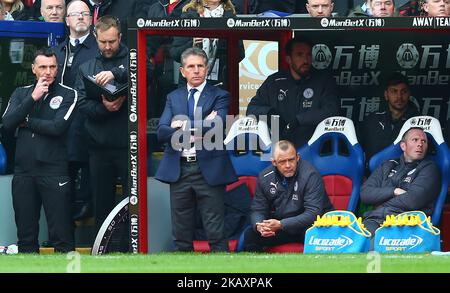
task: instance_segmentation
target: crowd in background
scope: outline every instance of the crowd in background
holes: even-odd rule
[[[386,1],[378,0],[342,0],[338,1],[324,0],[289,0],[283,1],[261,0],[232,0],[234,14],[257,14],[272,10],[292,14],[309,14],[313,16],[329,16],[326,12],[328,10],[338,17],[363,17],[378,16],[382,17],[399,16],[448,16],[450,12],[449,0],[390,0]],[[119,18],[122,23],[126,23],[126,17],[164,17],[169,15],[176,17],[182,15],[182,9],[186,4],[191,5],[188,0],[84,0],[96,16],[113,15]],[[0,19],[9,20],[42,20],[56,22],[62,22],[65,8],[60,5],[51,10],[41,6],[41,1],[47,6],[55,2],[50,0],[0,0]],[[319,9],[324,10],[325,14],[317,13]],[[201,1],[192,1],[197,4]]]

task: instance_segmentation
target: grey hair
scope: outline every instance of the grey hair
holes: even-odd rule
[[[273,151],[272,155],[274,159],[275,157],[275,155],[278,150],[285,151],[286,151],[292,147],[295,151],[296,150],[294,144],[291,142],[287,140],[281,140],[274,144]]]
[[[186,59],[190,56],[198,56],[203,58],[205,66],[206,65],[208,64],[208,58],[205,52],[201,49],[197,47],[191,47],[187,49],[181,54],[180,60],[181,58],[181,66],[183,67],[185,64]]]

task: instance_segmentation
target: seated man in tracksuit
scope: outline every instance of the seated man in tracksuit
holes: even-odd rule
[[[369,231],[373,234],[378,227],[382,224],[387,215],[395,215],[409,211],[420,210],[424,212],[428,215],[432,215],[433,205],[440,191],[440,173],[435,163],[424,158],[427,152],[428,146],[428,141],[425,132],[419,127],[412,127],[404,133],[400,144],[403,154],[399,159],[386,161],[373,172],[366,182],[362,185],[360,196],[363,203],[374,205],[375,209],[364,214],[363,223]]]
[[[317,216],[334,209],[326,193],[322,178],[318,171],[308,162],[300,159],[293,144],[283,139],[274,145],[272,165],[261,172],[258,178],[255,194],[251,208],[251,219],[252,229],[247,230],[245,236],[245,251],[260,251],[267,247],[294,242],[299,242],[303,243],[306,229],[312,225]]]
[[[411,100],[411,90],[407,77],[400,73],[396,72],[387,77],[384,92],[385,103],[382,104],[382,108],[379,112],[374,112],[364,119],[358,129],[358,138],[365,153],[367,164],[373,155],[377,153],[393,143],[397,137],[405,121],[412,117],[420,115],[419,111],[415,105]]]

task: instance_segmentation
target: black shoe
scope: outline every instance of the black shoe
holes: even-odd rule
[[[41,246],[46,248],[50,248],[55,246],[54,245],[52,241],[50,240],[45,240],[47,241],[43,241]]]
[[[80,221],[87,218],[92,217],[92,211],[89,203],[87,201],[80,206],[78,207],[77,208],[74,213],[73,218],[74,221]]]

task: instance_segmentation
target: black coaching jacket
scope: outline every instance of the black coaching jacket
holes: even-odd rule
[[[305,230],[312,225],[317,216],[334,209],[326,193],[322,178],[318,171],[308,162],[304,160],[300,160],[298,164],[296,174],[290,178],[286,178],[281,175],[274,166],[270,166],[261,172],[258,178],[255,194],[252,204],[251,224],[255,228],[257,223],[267,219],[276,219],[280,220],[284,231],[291,234],[296,234]]]
[[[93,76],[102,71],[111,71],[114,76],[114,83],[117,85],[128,82],[128,48],[121,44],[118,53],[110,58],[103,57],[100,52],[96,57],[80,65],[76,82],[74,88],[78,91],[80,111],[86,115],[85,126],[87,133],[87,138],[90,148],[101,149],[123,149],[127,148],[128,144],[127,136],[128,132],[128,104],[126,99],[118,112],[109,112],[103,104],[100,97],[89,96],[85,88],[83,80],[83,76]]]
[[[3,116],[3,126],[8,130],[13,130],[17,128],[17,137],[15,163],[15,174],[40,175],[67,175],[68,169],[67,165],[68,159],[66,141],[66,134],[70,123],[77,99],[77,92],[71,88],[54,82],[49,88],[48,95],[35,102],[31,96],[36,84],[17,88],[13,93]]]
[[[425,159],[411,163],[405,162],[403,157],[385,162],[374,171],[374,172],[362,186],[360,195],[363,203],[374,205],[375,209],[364,214],[364,218],[370,218],[376,220],[381,224],[387,215],[396,215],[408,211],[420,210],[424,212],[428,215],[431,215],[434,202],[439,194],[441,182],[440,179],[440,173],[435,163],[429,160]],[[398,187],[408,192],[401,195],[395,196],[393,190]]]

